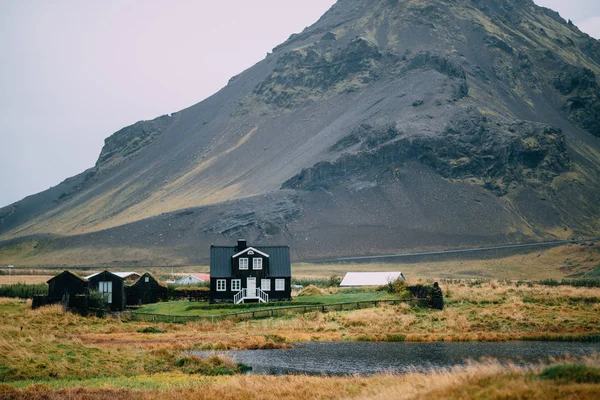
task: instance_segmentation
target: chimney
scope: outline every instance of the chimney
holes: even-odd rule
[[[245,239],[240,239],[238,240],[238,244],[237,246],[238,252],[246,249],[247,247],[247,243]]]

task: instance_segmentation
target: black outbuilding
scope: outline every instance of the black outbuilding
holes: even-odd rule
[[[106,270],[88,278],[89,286],[89,290],[99,292],[108,304],[109,308],[113,311],[123,311],[125,308],[125,287],[123,278]]]
[[[151,274],[147,272],[137,279],[133,285],[126,287],[126,295],[127,305],[138,305],[156,303],[160,301],[168,301],[168,289],[166,285]]]
[[[233,302],[237,303],[254,301],[267,302],[291,300],[291,267],[289,246],[263,246],[249,247],[245,240],[239,240],[237,246],[211,246],[210,273],[210,303],[222,303]]]
[[[66,300],[65,296],[74,296],[78,294],[86,294],[88,289],[88,281],[81,277],[69,271],[65,271],[47,281],[48,287],[47,303],[49,304],[61,302]]]

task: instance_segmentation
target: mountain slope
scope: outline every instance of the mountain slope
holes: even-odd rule
[[[554,13],[527,0],[376,0],[339,0],[318,22],[274,49],[267,58],[232,79],[226,87],[208,99],[183,111],[127,127],[108,138],[95,167],[50,189],[0,210],[0,238],[7,253],[52,263],[50,254],[80,248],[93,255],[115,248],[144,249],[137,258],[123,253],[109,262],[159,262],[155,251],[184,263],[201,262],[209,242],[224,243],[242,234],[252,241],[291,243],[297,258],[360,254],[598,235],[599,228],[600,114],[600,44]],[[13,249],[18,243],[34,243],[27,253]],[[64,256],[68,263],[86,263],[80,255]]]

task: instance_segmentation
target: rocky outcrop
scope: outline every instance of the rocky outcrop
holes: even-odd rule
[[[329,95],[340,92],[357,90],[380,76],[378,69],[385,56],[375,45],[365,38],[360,37],[351,41],[347,46],[337,53],[315,46],[290,51],[285,53],[278,59],[277,64],[272,73],[252,91],[255,98],[267,104],[279,107],[290,108],[318,98],[330,90]],[[331,36],[327,36],[327,40],[331,40]]]
[[[209,220],[203,228],[203,232],[209,234],[217,234],[232,238],[238,238],[248,231],[252,231],[255,237],[261,239],[280,234],[288,223],[300,217],[300,208],[295,198],[283,198],[272,203],[257,205],[254,198],[241,202],[239,207],[219,212],[216,218]]]
[[[331,151],[348,151],[332,162],[324,161],[303,171],[283,184],[282,188],[312,190],[336,184],[349,177],[362,174],[372,168],[389,173],[380,175],[380,179],[390,178],[395,168],[409,161],[417,161],[431,168],[445,178],[455,179],[478,178],[484,186],[500,195],[506,194],[510,183],[526,183],[530,181],[550,181],[553,177],[570,169],[570,161],[566,151],[565,137],[561,129],[544,124],[524,121],[507,123],[491,121],[472,108],[458,112],[441,136],[428,136],[404,137],[394,126],[373,127],[369,125],[362,125],[332,146]]]
[[[150,144],[160,136],[167,128],[172,121],[173,117],[164,115],[151,121],[141,121],[120,130],[106,139],[104,146],[96,163],[96,168],[101,168],[115,164],[139,151]]]

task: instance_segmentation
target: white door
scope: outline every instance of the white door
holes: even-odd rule
[[[247,280],[247,297],[256,297],[256,278],[254,277],[248,277]]]

